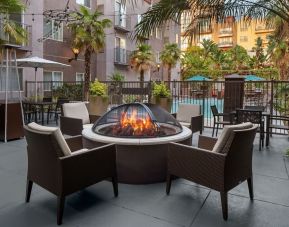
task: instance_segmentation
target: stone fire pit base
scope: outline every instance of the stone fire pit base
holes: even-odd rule
[[[166,180],[167,166],[167,160],[168,144],[171,142],[176,142],[188,145],[191,145],[192,135],[191,129],[183,128],[183,132],[173,136],[157,138],[137,139],[130,139],[107,137],[93,133],[91,129],[83,129],[84,147],[91,148],[111,143],[115,143],[117,148],[117,159],[116,157],[118,176],[118,180],[120,183],[135,184],[148,184],[152,183],[163,182]]]

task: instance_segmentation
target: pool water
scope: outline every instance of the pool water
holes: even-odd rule
[[[196,104],[201,105],[203,116],[204,114],[204,118],[212,118],[213,116],[212,112],[211,111],[211,106],[215,104],[219,112],[223,112],[224,103],[224,99],[208,98],[204,100],[202,99],[193,99],[187,98],[189,99],[180,99],[176,100],[176,98],[173,102],[172,111],[172,113],[176,113],[178,109],[178,105],[179,103],[192,104]]]

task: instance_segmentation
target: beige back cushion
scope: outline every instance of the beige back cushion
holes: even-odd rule
[[[52,133],[52,134],[55,138],[58,143],[58,144],[62,151],[64,156],[69,156],[71,155],[71,151],[64,138],[59,128],[55,127],[49,127],[40,125],[33,122],[29,124],[28,123],[28,127],[33,130],[36,131],[41,132]]]
[[[253,124],[249,122],[244,123],[235,125],[228,125],[224,126],[222,133],[218,139],[212,151],[214,152],[221,153],[227,153],[230,147],[234,137],[234,130],[239,130],[252,128],[253,126]]]
[[[63,115],[66,117],[81,119],[82,119],[84,125],[85,124],[90,124],[90,120],[88,111],[86,106],[85,103],[81,102],[77,103],[66,103],[62,105],[63,111]]]
[[[183,103],[179,104],[177,115],[177,120],[181,122],[185,122],[190,123],[191,121],[191,117],[200,115],[200,105],[194,104],[181,104]]]

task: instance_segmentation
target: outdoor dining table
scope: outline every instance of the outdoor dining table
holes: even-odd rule
[[[41,115],[41,124],[44,125],[44,111],[45,107],[48,107],[50,110],[53,105],[56,105],[56,102],[51,102],[35,101],[23,101],[23,104],[25,104],[29,106],[29,109],[32,109],[32,107],[36,107],[35,108],[39,107]],[[36,123],[37,121],[37,116],[35,119]],[[49,117],[48,115],[47,117]]]
[[[271,113],[266,111],[263,111],[262,113],[262,117],[264,117],[265,121],[265,125],[264,125],[265,127],[264,128],[266,136],[265,141],[266,139],[266,146],[269,146],[269,141],[270,131],[267,129],[269,129],[270,119]],[[229,119],[234,119],[234,118],[236,115],[236,111],[232,111],[231,113],[230,111],[230,115],[233,116]],[[253,111],[255,110],[249,109],[245,109],[243,110]]]

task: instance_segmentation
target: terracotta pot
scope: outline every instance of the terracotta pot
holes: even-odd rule
[[[153,97],[152,99],[152,103],[159,105],[161,107],[166,110],[170,113],[171,113],[172,101],[172,99],[171,98],[167,98]]]
[[[89,99],[89,114],[93,115],[102,116],[105,112],[106,114],[109,105],[109,101],[108,97],[94,96],[90,96]]]

